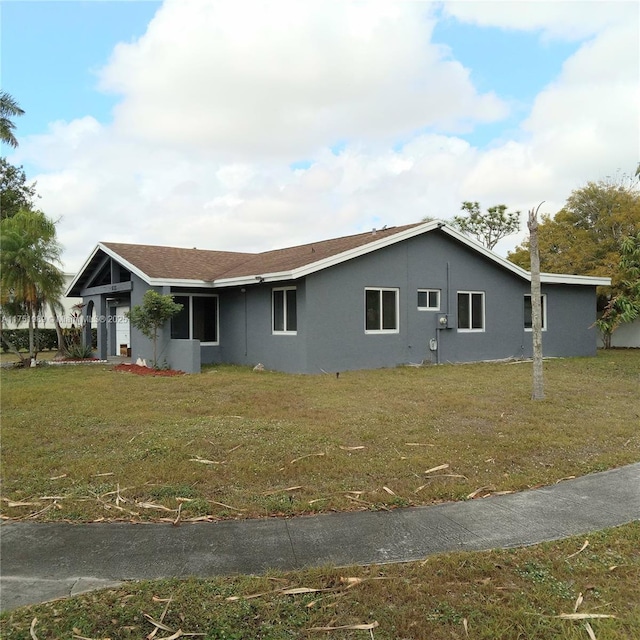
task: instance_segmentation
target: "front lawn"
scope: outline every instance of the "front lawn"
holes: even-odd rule
[[[102,519],[153,520],[240,518],[418,505],[519,490],[640,460],[639,351],[601,351],[596,358],[557,359],[545,362],[546,401],[531,402],[531,363],[487,363],[347,372],[340,375],[299,376],[227,366],[206,369],[199,375],[168,378],[140,377],[99,365],[46,367],[2,371],[2,517],[47,520],[93,521]]]

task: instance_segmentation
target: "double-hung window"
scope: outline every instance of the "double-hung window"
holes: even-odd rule
[[[215,345],[219,343],[218,329],[219,323],[218,295],[205,296],[197,295],[178,295],[174,297],[174,302],[183,305],[181,311],[171,319],[171,339],[195,339],[200,340],[201,344],[210,345]]]
[[[417,308],[420,310],[427,310],[438,311],[440,308],[440,289],[419,289],[417,292]]]
[[[296,334],[297,330],[297,310],[296,287],[284,287],[282,288],[274,288],[272,291],[272,330],[274,334]]]
[[[529,294],[525,294],[524,299],[524,328],[527,332],[532,330],[532,296]],[[541,312],[542,330],[546,330],[546,307],[547,309],[546,300],[546,293],[541,296]]]
[[[391,289],[383,288],[365,288],[365,333],[399,333],[399,290],[395,288]]]
[[[459,331],[470,332],[475,331],[477,332],[485,330],[485,296],[484,292],[463,291],[459,291],[457,295],[457,327]]]

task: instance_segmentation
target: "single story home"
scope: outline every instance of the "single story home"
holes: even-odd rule
[[[262,364],[267,369],[296,373],[338,372],[353,369],[390,367],[410,363],[453,363],[532,356],[530,273],[502,258],[440,220],[387,228],[261,253],[247,253],[99,242],[69,287],[67,295],[83,298],[86,319],[98,319],[98,356],[125,355],[152,361],[152,342],[130,325],[125,312],[140,302],[150,287],[184,305],[181,312],[165,325],[158,340],[158,363],[187,372],[199,372],[202,363]],[[610,285],[610,278],[542,274],[543,348],[545,356],[590,356],[596,354],[596,286]]]

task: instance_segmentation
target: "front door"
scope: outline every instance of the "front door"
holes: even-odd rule
[[[130,344],[130,322],[126,315],[130,308],[129,306],[118,306],[116,309],[116,330],[115,351],[114,355],[119,356],[128,356],[130,353],[131,342]]]

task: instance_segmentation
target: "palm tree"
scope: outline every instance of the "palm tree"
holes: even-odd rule
[[[0,220],[0,302],[8,315],[15,317],[21,313],[27,317],[29,330],[29,356],[34,366],[36,357],[35,332],[37,314],[48,305],[55,305],[62,294],[64,286],[64,275],[55,263],[60,263],[61,248],[56,238],[55,224],[41,212],[23,209],[11,218]]]
[[[19,106],[13,97],[8,93],[4,91],[0,91],[0,142],[7,144],[14,148],[18,146],[17,140],[13,132],[15,126],[11,118],[23,115],[24,111]]]

